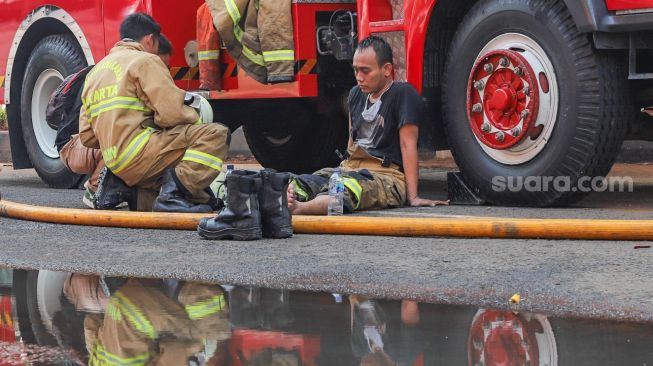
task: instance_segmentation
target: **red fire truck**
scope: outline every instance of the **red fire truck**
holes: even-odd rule
[[[546,206],[570,203],[586,194],[575,187],[582,178],[607,175],[625,138],[648,139],[653,131],[638,111],[652,98],[653,0],[293,0],[296,77],[291,83],[264,86],[247,77],[226,53],[222,52],[223,91],[207,91],[217,120],[235,128],[242,125],[251,150],[262,165],[302,173],[338,162],[333,150],[344,147],[347,139],[346,94],[355,83],[350,63],[357,40],[374,33],[390,41],[395,54],[396,79],[410,82],[419,90],[428,109],[428,118],[421,126],[420,143],[423,151],[451,149],[466,184],[481,197],[494,204]],[[118,25],[127,13],[142,11],[155,16],[174,45],[171,73],[179,86],[189,90],[198,89],[198,77],[195,27],[197,10],[203,0],[174,1],[170,0],[5,0],[0,3],[0,100],[7,104],[14,168],[35,168],[44,181],[56,188],[77,186],[81,178],[66,172],[53,145],[55,131],[45,122],[44,113],[49,95],[64,77],[82,67],[100,60],[118,39]],[[528,185],[497,190],[496,177],[566,177],[571,185],[564,189],[529,189]]]

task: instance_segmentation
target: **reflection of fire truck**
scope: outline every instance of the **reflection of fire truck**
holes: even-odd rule
[[[278,85],[261,85],[246,76],[223,51],[223,93],[209,92],[217,119],[233,128],[242,125],[251,149],[263,165],[302,173],[335,162],[334,149],[346,143],[347,121],[343,108],[343,99],[354,82],[349,65],[356,39],[373,33],[389,40],[395,50],[396,78],[416,85],[428,107],[428,119],[421,127],[421,146],[428,150],[450,148],[467,184],[493,204],[540,205],[565,204],[581,197],[584,190],[574,189],[580,178],[607,174],[625,137],[645,139],[653,136],[634,112],[651,98],[652,52],[649,31],[653,29],[653,9],[650,0],[372,0],[306,1],[293,1],[296,74],[294,82]],[[16,168],[34,167],[43,179],[54,187],[74,187],[81,178],[68,174],[58,160],[53,144],[54,132],[44,121],[45,103],[60,79],[85,65],[95,63],[105,55],[117,39],[117,26],[125,14],[140,10],[154,15],[175,44],[172,73],[179,85],[189,90],[198,88],[195,46],[195,13],[202,0],[189,0],[182,4],[168,0],[127,0],[113,1],[31,0],[0,3],[0,100],[7,102],[13,158]],[[566,177],[566,188],[533,189],[526,184],[510,187],[492,184],[497,177],[536,177],[541,180]]]

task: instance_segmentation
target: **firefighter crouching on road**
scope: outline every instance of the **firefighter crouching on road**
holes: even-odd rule
[[[409,83],[393,81],[392,51],[388,43],[379,37],[372,36],[360,42],[354,56],[353,64],[357,85],[350,92],[348,99],[350,126],[348,149],[349,157],[340,164],[345,184],[344,208],[348,213],[356,210],[379,209],[402,206],[407,203],[412,206],[424,206],[447,205],[448,201],[437,201],[420,198],[418,194],[418,126],[424,114],[423,102],[415,89]],[[328,203],[328,183],[334,169],[326,168],[311,174],[300,175],[294,179],[288,189],[288,206],[293,215],[323,215],[327,213]]]
[[[82,96],[82,107],[80,113],[80,138],[85,147],[100,148],[107,168],[101,175],[96,201],[100,208],[111,208],[123,201],[131,202],[134,207],[135,196],[133,187],[145,189],[161,189],[153,205],[153,211],[182,212],[209,212],[217,209],[217,201],[208,187],[219,173],[228,149],[230,133],[227,127],[202,120],[195,109],[184,104],[186,93],[175,85],[165,65],[157,55],[159,44],[160,27],[149,15],[138,13],[128,16],[120,26],[121,40],[110,52],[87,76]]]
[[[91,175],[84,185],[85,189],[82,202],[90,208],[96,208],[95,194],[97,190],[100,173],[105,167],[100,149],[88,148],[81,143],[79,136],[79,113],[81,106],[82,84],[77,88],[77,81],[62,82],[65,86],[75,88],[67,91],[70,95],[64,97],[75,99],[69,110],[58,112],[63,114],[57,132],[56,144],[59,149],[60,158],[64,165],[75,174]],[[158,55],[169,68],[172,51],[172,45],[165,35],[161,34],[159,38],[159,46]],[[48,109],[59,110],[66,107],[61,105],[62,101],[57,95],[53,95],[53,99],[49,102]],[[88,73],[87,69],[82,71],[78,74]],[[52,116],[56,118],[60,116]]]

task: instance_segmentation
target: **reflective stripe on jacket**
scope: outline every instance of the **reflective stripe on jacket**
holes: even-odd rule
[[[136,159],[153,134],[161,130],[183,124],[193,124],[199,122],[199,116],[194,109],[183,104],[185,91],[175,85],[167,68],[157,55],[147,53],[139,43],[131,41],[120,41],[104,59],[99,62],[87,76],[82,95],[82,107],[80,111],[80,138],[84,146],[101,149],[106,164],[114,173],[118,174],[129,167],[131,162]],[[135,184],[138,179],[131,179],[135,181],[126,184]]]

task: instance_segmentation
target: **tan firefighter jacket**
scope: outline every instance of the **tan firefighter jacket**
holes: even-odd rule
[[[200,118],[194,109],[184,105],[184,91],[175,85],[167,68],[157,55],[147,53],[139,43],[127,39],[117,43],[107,56],[96,65],[87,75],[82,97],[83,104],[80,113],[80,139],[85,146],[92,148],[100,148],[106,165],[117,175],[125,169],[129,170],[130,163],[140,158],[140,153],[153,134],[178,125],[198,123]]]
[[[130,279],[128,283],[123,286],[111,296],[103,321],[99,324],[97,318],[87,317],[85,321],[86,338],[90,353],[89,366],[189,365],[188,360],[203,350],[208,341],[223,341],[231,336],[228,305],[222,289],[216,285],[189,283],[184,285],[175,299],[171,298],[156,284],[157,280]]]
[[[214,24],[219,33],[221,38],[230,54],[249,75],[261,83],[291,81],[294,74],[294,52],[293,27],[291,9],[291,0],[205,0],[212,14]]]

